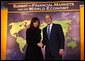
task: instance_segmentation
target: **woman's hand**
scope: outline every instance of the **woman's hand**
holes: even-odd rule
[[[37,44],[38,46],[42,48],[43,46],[42,42],[41,42]]]

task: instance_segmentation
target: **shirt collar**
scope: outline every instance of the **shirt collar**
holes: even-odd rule
[[[53,23],[52,23],[49,25],[48,26],[52,27]]]

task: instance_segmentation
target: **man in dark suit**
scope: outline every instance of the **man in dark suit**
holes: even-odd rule
[[[52,16],[50,14],[46,14],[45,17],[45,19],[44,19],[47,25],[43,30],[43,39],[42,44],[43,42],[43,47],[46,46],[45,49],[45,59],[48,60],[62,60],[62,56],[64,52],[64,40],[65,42],[63,31],[61,25],[52,23]]]

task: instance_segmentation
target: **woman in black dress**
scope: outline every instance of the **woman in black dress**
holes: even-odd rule
[[[39,19],[37,17],[33,17],[31,21],[30,28],[27,29],[26,34],[26,39],[27,47],[25,56],[25,60],[43,60],[43,56],[41,50],[40,44],[39,44],[41,40],[41,30],[39,29],[40,23]]]

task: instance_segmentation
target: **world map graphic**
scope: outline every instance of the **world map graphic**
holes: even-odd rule
[[[29,20],[23,20],[25,21],[17,22],[18,23],[13,22],[8,25],[11,26],[12,26],[10,30],[11,37],[12,36],[16,38],[16,41],[19,45],[19,49],[21,53],[24,53],[23,49],[26,44],[26,39],[24,39],[24,38],[19,36],[19,33],[20,31],[25,29],[25,26],[29,26],[31,21]],[[73,49],[77,47],[76,41],[77,39],[76,38],[72,38],[70,33],[68,32],[72,29],[71,24],[72,20],[64,20],[60,21],[58,20],[54,20],[53,23],[58,24],[60,24],[62,27],[64,34],[65,38],[65,42],[66,41],[70,40],[69,44],[68,42],[66,46],[69,48],[70,47]],[[43,36],[42,33],[43,35],[42,29],[43,31],[43,28],[47,26],[46,23],[43,22],[40,26],[41,32],[41,36],[43,40]],[[68,34],[68,36],[65,35]]]

